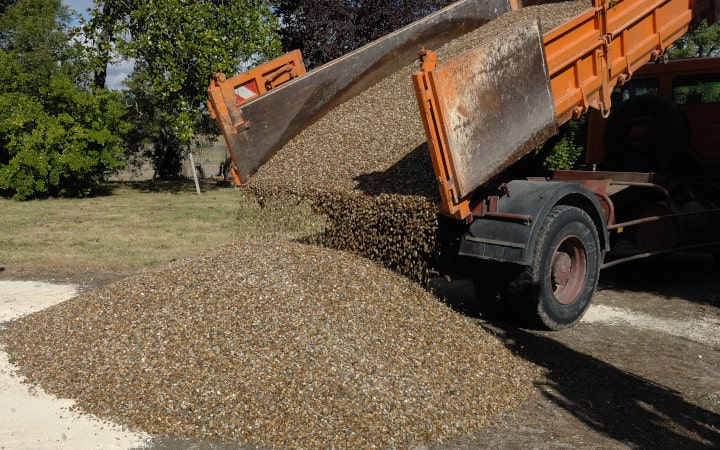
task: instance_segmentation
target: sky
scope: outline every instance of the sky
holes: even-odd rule
[[[106,82],[107,87],[111,89],[122,89],[123,87],[122,83],[123,81],[132,69],[133,65],[132,61],[124,61],[108,67],[108,72]],[[71,10],[75,10],[77,13],[84,14],[87,9],[93,6],[93,0],[63,0],[63,3],[67,5]]]
[[[63,2],[71,8],[79,12],[84,11],[89,8],[93,5],[93,0],[64,0]]]

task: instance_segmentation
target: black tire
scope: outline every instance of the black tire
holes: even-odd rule
[[[690,126],[686,115],[673,103],[663,98],[651,95],[642,95],[630,99],[620,104],[611,114],[606,124],[604,134],[604,142],[607,155],[602,167],[609,170],[632,171],[652,171],[664,173],[670,173],[675,165],[686,157],[690,139]]]
[[[591,301],[597,286],[602,255],[598,234],[593,221],[586,212],[576,207],[560,205],[551,209],[541,226],[535,245],[533,263],[506,285],[503,296],[511,306],[525,312],[525,316],[533,325],[553,330],[558,330],[572,326],[583,316]]]

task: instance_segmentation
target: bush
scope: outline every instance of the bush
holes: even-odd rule
[[[128,124],[123,120],[126,110],[117,93],[104,90],[92,93],[80,91],[65,75],[55,75],[51,79],[45,91],[36,96],[21,92],[0,92],[0,194],[20,200],[47,196],[82,197],[94,194],[108,175],[122,166],[122,135],[128,131]]]
[[[535,152],[543,157],[543,166],[550,171],[573,168],[582,157],[587,137],[588,116],[587,114],[580,118],[571,120],[562,126],[558,135]]]

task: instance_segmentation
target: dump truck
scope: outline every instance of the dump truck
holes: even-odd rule
[[[686,113],[658,93],[630,97],[636,75],[649,71],[647,62],[662,62],[669,46],[703,20],[713,23],[720,14],[719,0],[588,0],[584,11],[545,31],[537,17],[516,23],[449,61],[440,61],[432,49],[516,10],[554,2],[538,0],[461,0],[309,72],[298,50],[231,78],[215,73],[208,92],[211,115],[218,121],[231,155],[237,180],[244,183],[286,143],[325,114],[419,57],[419,69],[412,77],[440,197],[437,213],[462,226],[456,248],[457,259],[470,266],[478,300],[488,309],[505,309],[539,326],[555,330],[572,326],[583,316],[594,294],[601,268],[670,251],[697,250],[720,252],[720,189],[711,167],[715,151],[704,149],[705,160],[693,156]],[[579,170],[563,170],[539,177],[518,172],[519,161],[557,133],[562,124],[590,113],[590,136],[603,136],[601,146],[590,146]],[[689,87],[683,91],[686,98],[693,95]],[[704,77],[712,85],[713,72]]]

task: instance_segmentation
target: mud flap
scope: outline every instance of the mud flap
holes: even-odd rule
[[[441,129],[447,144],[446,164],[457,196],[463,198],[514,163],[557,132],[555,109],[539,20],[535,19],[494,37],[468,52],[434,68],[428,75],[436,96]]]

